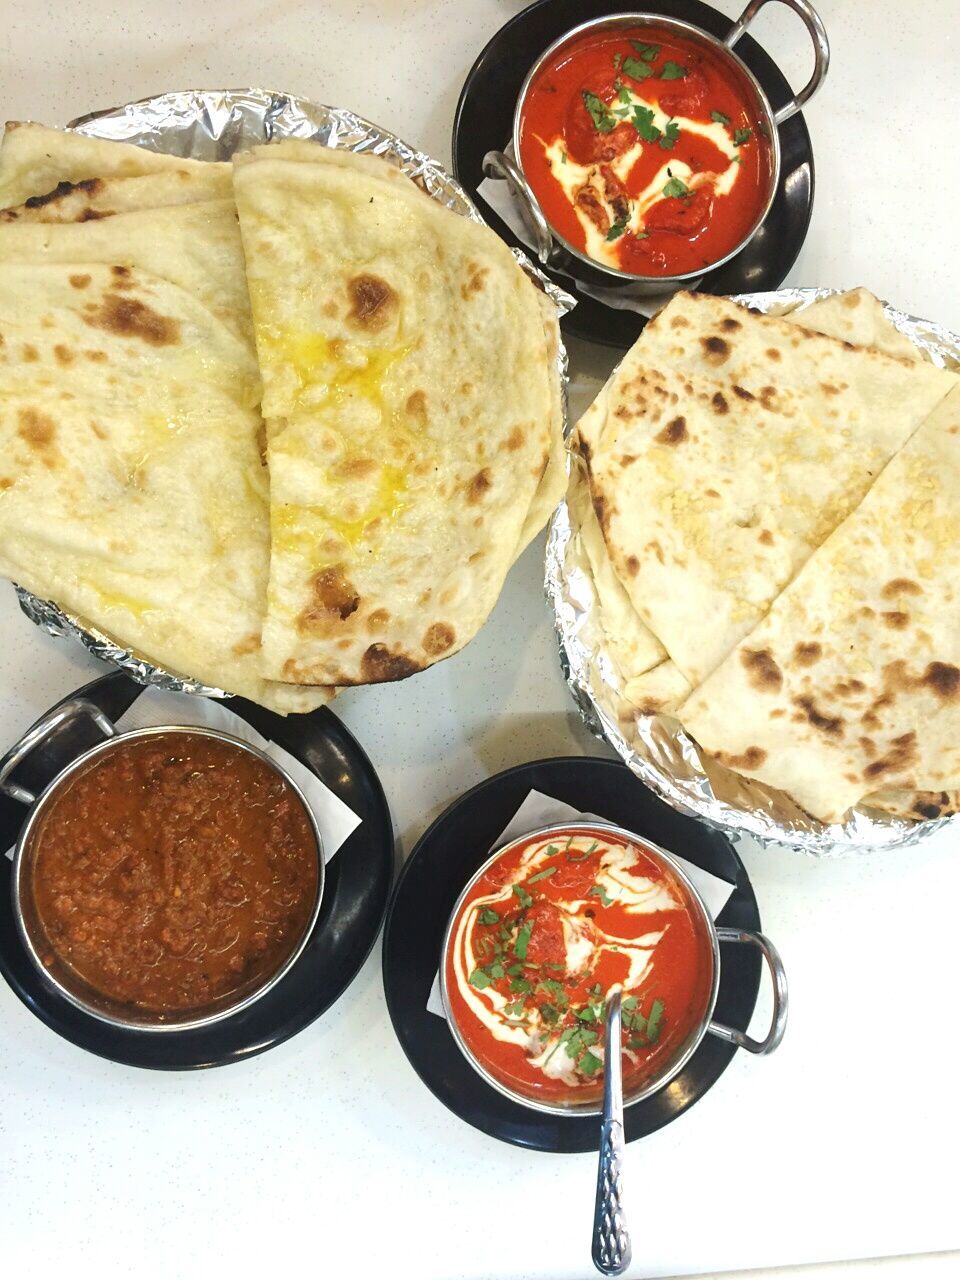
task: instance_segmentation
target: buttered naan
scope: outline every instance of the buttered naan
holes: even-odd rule
[[[235,186],[262,377],[271,487],[272,552],[261,670],[270,678],[305,684],[356,684],[401,678],[457,651],[478,631],[497,599],[506,571],[537,523],[543,524],[562,488],[559,409],[553,370],[555,339],[548,331],[536,290],[496,235],[432,202],[414,184],[377,159],[284,144],[255,150],[235,162]]]

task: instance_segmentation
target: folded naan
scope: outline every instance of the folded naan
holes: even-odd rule
[[[47,196],[61,186],[108,179],[140,177],[146,175],[166,175],[173,185],[181,180],[179,174],[191,174],[194,180],[208,185],[207,199],[229,190],[230,166],[183,158],[151,151],[142,146],[90,137],[73,131],[56,129],[32,123],[7,122],[0,147],[0,209],[20,206],[30,198]],[[162,199],[157,204],[171,203],[170,199]],[[86,195],[96,194],[93,188]]]
[[[960,786],[960,425],[960,388],[943,401],[885,469],[855,512],[826,540],[751,633],[681,707],[677,715],[698,744],[721,763],[788,793],[821,821],[837,821],[862,797],[883,788],[939,792]]]
[[[527,519],[550,462],[559,458],[558,402],[551,344],[535,288],[494,233],[439,206],[383,162],[316,147],[307,159],[284,147],[259,148],[235,162],[235,186],[264,391],[271,489],[272,555],[262,658],[264,675],[293,683],[356,684],[401,678],[457,651],[475,634],[493,608],[509,566],[531,530]],[[545,521],[550,508],[542,501],[537,518]],[[551,482],[559,495],[563,467]]]
[[[681,293],[656,318],[624,361],[607,393],[604,413],[590,415],[579,427],[580,447],[589,467],[591,491],[613,566],[635,608],[692,687],[700,683],[750,630],[825,537],[857,506],[881,469],[958,381],[953,373],[825,336],[786,320],[758,316],[725,300]]]

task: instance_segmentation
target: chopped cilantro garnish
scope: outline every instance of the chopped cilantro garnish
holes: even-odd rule
[[[533,989],[533,983],[523,977],[515,976],[511,978],[509,989],[512,993],[530,994]]]
[[[493,979],[481,969],[474,969],[469,978],[469,983],[478,989],[483,989],[492,985]]]
[[[634,1009],[638,1002],[637,997],[633,996],[627,996],[622,1001],[622,1008],[626,1011],[630,1011]]]
[[[589,1075],[594,1075],[602,1067],[602,1060],[597,1058],[589,1049],[580,1059],[577,1065],[579,1070],[583,1073]]]
[[[555,874],[558,869],[556,866],[552,866],[528,878],[527,884],[532,884],[545,879]],[[557,853],[557,850],[552,851]]]
[[[691,191],[681,179],[671,176],[665,185],[662,194],[667,197],[683,197],[691,195]]]
[[[719,111],[713,110],[715,111],[711,111],[711,121],[725,125],[731,124],[730,117]]]
[[[555,979],[544,978],[540,980],[538,987],[543,989],[549,994],[557,998],[558,1002],[566,1000],[563,984]]]
[[[480,911],[478,919],[481,924],[488,925],[498,924],[501,918],[497,912],[489,908],[485,908]]]
[[[629,105],[632,100],[630,92],[626,87],[622,85],[618,85],[617,96],[620,102]]]
[[[604,907],[608,907],[613,904],[614,899],[610,897],[601,885],[595,885],[589,889],[588,894],[594,896],[598,896],[601,900]]]
[[[568,861],[577,862],[583,861],[599,848],[598,842],[594,841],[587,850],[580,855],[576,855],[569,853],[567,855]]]
[[[508,975],[514,976],[522,973],[524,968],[523,964],[517,963],[508,967],[506,971]]]
[[[630,41],[633,47],[645,62],[653,62],[659,54],[660,50],[660,45],[648,45],[635,41]]]
[[[628,56],[623,61],[623,72],[635,80],[641,81],[652,76],[654,72],[647,62],[636,59]]]
[[[568,164],[568,157],[566,151],[561,151],[561,164]]]
[[[616,121],[606,104],[595,94],[589,91],[583,91],[582,97],[587,110],[590,115],[596,129],[601,132],[611,132],[616,126]]]
[[[655,999],[647,1018],[646,1034],[648,1043],[652,1044],[656,1042],[659,1037],[661,1021],[664,1009],[664,1005],[663,1001],[659,999]]]
[[[499,979],[505,976],[505,970],[503,964],[497,961],[490,966],[489,970],[490,976],[494,979]]]
[[[559,1020],[560,1016],[559,1010],[551,1002],[546,1002],[539,1006],[542,1018],[550,1025],[554,1025]]]
[[[593,1022],[597,1021],[596,1013],[593,1007],[588,1005],[577,1011],[575,1016],[579,1021],[588,1022]]]
[[[611,226],[606,235],[606,240],[609,242],[618,239],[625,231],[625,225],[620,223],[616,223]]]
[[[661,137],[661,131],[653,123],[653,109],[640,105],[635,105],[633,123],[642,141],[654,143]]]
[[[676,121],[669,121],[659,141],[660,148],[666,150],[672,149],[679,137],[679,126]]]
[[[662,67],[660,74],[660,78],[667,81],[685,78],[687,74],[687,69],[681,65],[671,60],[667,60]]]
[[[735,145],[739,146],[746,142],[751,135],[752,130],[748,127],[743,127],[736,130],[733,136],[733,140]]]
[[[613,65],[616,70],[619,70],[623,57],[623,53],[616,53],[613,57]]]
[[[527,921],[520,929],[518,933],[514,948],[515,953],[519,960],[526,960],[527,949],[533,926],[532,921]]]
[[[599,1038],[599,1033],[582,1027],[577,1033],[581,1044],[588,1046],[596,1043]]]
[[[532,905],[533,899],[522,885],[516,884],[513,887],[513,893],[519,900],[522,907],[527,908]]]
[[[522,999],[517,999],[507,1004],[504,1008],[504,1012],[509,1016],[515,1017],[522,1014],[524,1005]]]

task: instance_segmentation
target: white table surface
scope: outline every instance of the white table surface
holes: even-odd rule
[[[267,1055],[223,1070],[170,1076],[119,1067],[79,1051],[50,1032],[0,983],[0,1272],[44,1276],[66,1266],[73,1277],[304,1274],[416,1277],[420,1280],[588,1276],[594,1158],[524,1153],[479,1134],[445,1110],[420,1083],[395,1041],[382,1000],[378,947],[347,994],[319,1022]],[[816,863],[782,851],[747,851],[766,930],[781,947],[791,980],[791,1022],[781,1050],[767,1061],[739,1055],[716,1087],[675,1124],[627,1150],[627,1190],[639,1277],[949,1250],[960,1245],[953,1156],[958,1140],[955,924],[960,878],[954,835],[902,854]],[[4,115],[60,124],[77,114],[172,88],[265,85],[352,107],[447,161],[453,112],[464,76],[484,43],[521,5],[500,0],[265,0],[3,4],[0,8],[0,82]],[[817,198],[809,238],[787,283],[869,287],[906,309],[960,328],[955,232],[960,196],[954,132],[960,115],[960,43],[955,0],[820,0],[834,55],[829,81],[807,114],[816,152]],[[541,593],[541,542],[513,569],[493,618],[464,653],[403,684],[346,693],[336,705],[379,769],[405,849],[456,794],[498,770],[538,756],[604,751],[579,725],[561,680],[550,618]],[[45,638],[21,617],[8,587],[0,591],[0,741],[9,741],[51,703],[102,669],[72,644]],[[778,6],[762,16],[757,31],[797,85],[812,63],[798,19]],[[615,352],[572,343],[574,411],[582,410],[614,362]],[[956,1274],[957,1261],[941,1258],[880,1267],[881,1275]],[[732,16],[737,0],[716,0]]]

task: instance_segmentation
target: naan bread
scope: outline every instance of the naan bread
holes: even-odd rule
[[[960,392],[958,388],[940,405],[885,469],[856,511],[829,538],[776,601],[765,618],[679,710],[680,720],[699,744],[722,763],[786,792],[821,821],[837,821],[862,797],[883,787],[939,792],[960,786],[960,510],[957,499],[960,464]]]
[[[48,598],[165,668],[269,704],[269,691],[256,664],[268,560],[266,476],[258,453],[258,370],[248,348],[195,299],[167,281],[130,269],[120,281],[111,268],[94,262],[65,265],[4,265],[0,282],[0,571],[43,598]]]
[[[881,468],[958,381],[952,373],[844,343],[783,320],[757,316],[723,299],[681,293],[652,321],[619,370],[607,396],[606,412],[579,424],[580,449],[589,465],[591,490],[613,565],[637,612],[693,687],[700,683],[751,629],[813,551],[861,500]]]
[[[114,214],[148,210],[214,200],[232,200],[232,183],[230,167],[216,164],[209,164],[193,169],[177,169],[135,177],[93,178],[76,183],[61,182],[49,192],[29,198],[20,205],[0,210],[0,224],[14,222],[42,223],[87,222],[106,218]]]
[[[459,650],[483,624],[528,530],[527,517],[550,460],[557,455],[558,418],[551,353],[537,292],[495,234],[438,206],[411,183],[370,159],[316,147],[309,159],[294,158],[289,147],[260,148],[236,161],[235,184],[264,390],[272,505],[272,557],[262,660],[264,675],[293,683],[354,684],[401,678]]]
[[[89,180],[160,174],[175,175],[178,171],[201,175],[204,182],[215,181],[218,170],[221,181],[229,180],[231,166],[187,159],[150,151],[141,146],[89,137],[80,133],[55,129],[33,123],[7,122],[0,148],[0,209],[22,205],[28,198],[48,195],[63,183],[74,184]]]
[[[33,263],[99,263],[119,268],[136,267],[178,286],[201,302],[253,350],[253,337],[240,236],[233,200],[211,201],[119,214],[105,219],[66,224],[46,225],[20,222],[0,226],[0,264]]]

